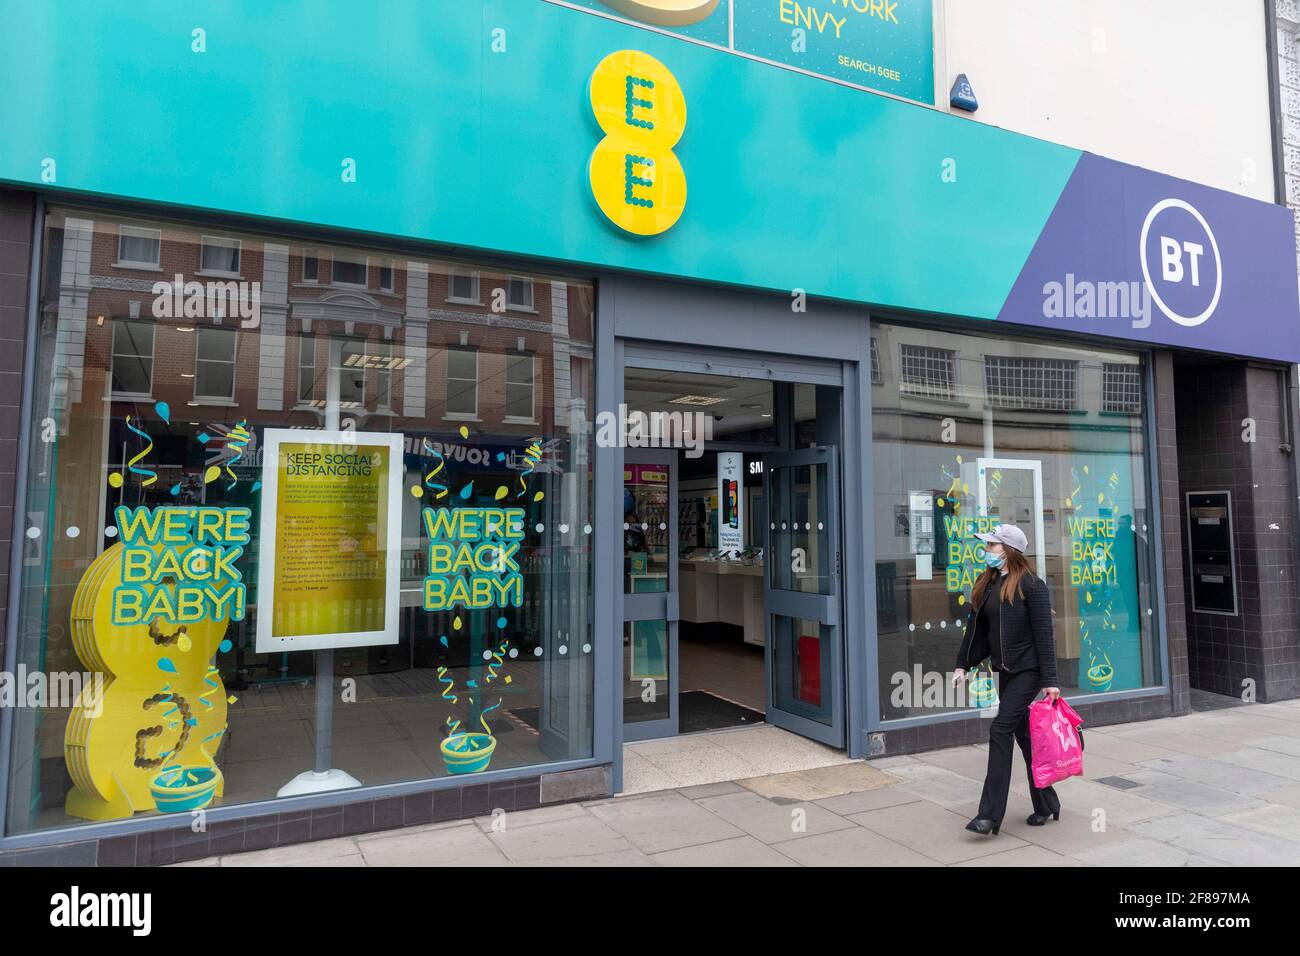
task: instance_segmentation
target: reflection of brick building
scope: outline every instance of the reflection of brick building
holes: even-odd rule
[[[324,247],[301,247],[233,235],[203,235],[144,224],[118,224],[71,218],[52,234],[50,253],[59,285],[46,284],[45,311],[59,322],[54,393],[63,431],[70,406],[107,397],[118,403],[168,402],[174,422],[244,417],[255,424],[261,412],[276,412],[275,425],[317,427],[323,422],[332,340],[337,339],[341,414],[358,428],[450,434],[464,423],[477,432],[524,436],[567,431],[574,363],[591,361],[591,290],[560,281],[458,268],[449,264],[399,259]],[[211,298],[198,314],[169,315],[171,303],[158,303],[158,282],[171,284],[177,275],[187,287],[171,299],[192,302],[189,282],[254,295],[260,323],[247,329],[236,309]],[[111,368],[113,382],[87,381],[100,378]]]
[[[79,539],[59,541],[49,578],[51,619],[66,619],[73,588],[89,563],[113,539],[103,534],[117,505],[223,504],[261,506],[252,487],[262,460],[258,440],[264,428],[322,428],[331,399],[337,402],[341,427],[408,435],[408,453],[417,453],[421,436],[479,456],[472,461],[449,458],[448,478],[489,476],[487,494],[519,473],[516,451],[537,435],[554,458],[539,470],[538,487],[558,491],[534,507],[536,524],[586,526],[587,437],[593,306],[592,286],[540,277],[404,258],[142,221],[121,222],[74,212],[51,217],[42,311],[46,354],[54,355],[47,390],[56,439],[41,446],[53,527],[87,529]],[[205,480],[206,471],[220,457],[228,430],[242,421],[255,438],[235,469],[241,481]],[[403,578],[421,574],[416,499],[404,499]],[[524,630],[540,634],[539,587],[531,585]],[[126,421],[148,433],[148,453],[137,464],[158,474],[148,485],[129,466],[147,445]],[[72,649],[51,644],[50,652],[73,667]],[[245,557],[245,575],[254,576],[256,547]],[[427,466],[429,458],[408,456],[408,470]],[[532,548],[530,573],[539,574],[541,553]],[[170,421],[163,422],[158,403],[169,405]]]

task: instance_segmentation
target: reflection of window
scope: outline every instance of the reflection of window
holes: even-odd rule
[[[365,395],[365,367],[366,342],[354,340],[343,341],[341,353],[341,368],[336,371],[339,377],[339,398],[340,406],[346,408],[356,408],[364,405]]]
[[[151,396],[155,325],[148,323],[119,320],[113,323],[112,366],[112,389],[114,393],[126,395]]]
[[[1140,414],[1142,409],[1142,393],[1141,366],[1137,365],[1116,363],[1103,363],[1102,388],[1102,411],[1115,413]]]
[[[534,391],[534,354],[526,352],[508,354],[506,360],[506,402],[505,417],[533,420],[535,414]]]
[[[315,283],[318,281],[319,269],[319,260],[315,249],[304,249],[303,254],[303,262],[302,277],[304,282]]]
[[[905,394],[950,400],[956,400],[956,353],[950,350],[905,344],[900,347],[900,387]]]
[[[476,271],[454,270],[449,273],[449,300],[475,303],[479,303],[479,275]]]
[[[313,400],[315,392],[315,339],[304,332],[299,338],[298,381],[298,400],[304,404]]]
[[[477,416],[478,354],[477,349],[470,347],[449,347],[447,351],[446,398],[446,415],[472,417]]]
[[[989,404],[995,408],[1038,410],[1072,410],[1078,407],[1077,387],[1078,379],[1078,363],[1074,361],[1031,357],[1011,357],[985,356],[985,386]]]
[[[871,335],[870,344],[871,380],[873,384],[882,384],[882,375],[876,337]]]
[[[204,272],[237,275],[240,268],[240,240],[221,237],[203,236],[201,239],[200,270]]]
[[[332,262],[332,281],[336,284],[363,287],[367,285],[367,270],[365,257],[346,253],[335,252]]]
[[[211,327],[202,327],[197,330],[197,353],[194,392],[196,398],[234,400],[234,377],[236,342],[236,334],[233,330]]]
[[[117,261],[114,265],[120,267],[133,267],[158,268],[160,264],[160,230],[123,225],[119,227]]]
[[[508,280],[507,295],[507,306],[514,309],[534,310],[534,296],[533,281],[529,279],[511,276]]]
[[[386,292],[392,292],[394,289],[394,268],[392,259],[385,259],[380,261],[379,272],[379,290]]]
[[[392,356],[392,342],[375,342],[371,354],[374,358],[368,358],[367,362],[374,370],[376,389],[376,407],[382,409],[391,409],[391,385],[393,361]]]

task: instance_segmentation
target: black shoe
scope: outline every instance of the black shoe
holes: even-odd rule
[[[999,833],[1000,827],[1000,823],[994,821],[988,818],[976,817],[969,822],[964,829],[984,835],[995,835]]]
[[[1033,813],[1027,818],[1026,823],[1030,826],[1041,826],[1045,825],[1049,818],[1055,820],[1059,820],[1059,809],[1049,814],[1045,813]]]

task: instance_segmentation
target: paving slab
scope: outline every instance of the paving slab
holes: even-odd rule
[[[814,867],[931,867],[940,865],[936,860],[867,828],[857,827],[850,830],[804,837],[774,845],[773,849],[803,866]]]
[[[751,791],[703,799],[697,804],[768,845],[804,836],[853,827],[852,822],[810,801],[790,804],[777,803]]]
[[[966,868],[975,867],[1035,867],[1082,866],[1080,862],[1072,858],[1036,845],[1029,845],[1015,848],[955,864],[953,866]]]
[[[917,801],[924,799],[911,791],[903,790],[895,786],[881,788],[827,798],[816,801],[819,806],[843,816]]]
[[[972,815],[963,816],[927,800],[855,814],[846,818],[892,841],[941,863],[955,863],[1003,851],[1026,843],[1004,830],[999,836],[983,836],[963,829]]]
[[[1257,832],[1219,820],[1191,813],[1180,813],[1134,824],[1130,829],[1138,835],[1161,841],[1177,848],[1211,857],[1233,866],[1295,866],[1297,861],[1295,846]]]
[[[580,817],[555,821],[534,826],[508,829],[504,832],[485,835],[510,862],[522,863],[610,853],[630,849],[632,845],[615,831],[590,814]]]
[[[1224,822],[1239,826],[1275,837],[1279,839],[1300,845],[1300,810],[1293,807],[1266,804],[1254,809],[1236,813],[1226,814],[1219,818]]]
[[[652,858],[655,864],[662,866],[685,867],[785,867],[798,866],[796,862],[750,835],[656,853]]]
[[[745,832],[705,808],[706,801],[695,802],[676,792],[670,792],[608,801],[588,807],[591,815],[603,825],[622,836],[632,845],[649,854],[741,836]]]
[[[427,830],[417,833],[402,831],[369,835],[356,839],[361,853],[368,866],[504,866],[508,861],[488,837],[470,820],[458,826]]]
[[[1251,795],[1283,786],[1292,781],[1287,778],[1225,762],[1219,759],[1202,758],[1184,755],[1142,761],[1140,766],[1146,769],[1158,770],[1184,779],[1240,794]]]
[[[861,762],[743,779],[737,782],[747,789],[766,797],[793,800],[816,800],[840,795],[892,786],[901,782],[903,778]]]

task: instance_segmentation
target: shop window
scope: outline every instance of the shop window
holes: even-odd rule
[[[453,268],[448,277],[449,286],[448,301],[472,304],[480,304],[479,272]]]
[[[314,283],[318,282],[319,270],[319,259],[315,249],[304,249],[302,261],[302,281],[305,283]]]
[[[222,237],[202,236],[200,246],[200,272],[233,276],[238,276],[240,268],[241,240]]]
[[[507,353],[506,360],[506,404],[505,413],[507,418],[531,422],[535,415],[534,390],[535,358],[531,352]]]
[[[316,650],[331,648],[336,679],[356,681],[354,703],[327,693],[334,729],[329,765],[372,787],[440,778],[454,780],[594,762],[594,665],[592,541],[591,422],[569,423],[587,407],[570,396],[592,394],[592,362],[572,362],[570,375],[544,386],[531,369],[576,342],[589,355],[593,285],[573,277],[567,339],[531,331],[528,353],[506,353],[493,341],[491,414],[478,418],[479,353],[464,340],[449,349],[424,320],[407,326],[405,302],[376,314],[328,298],[284,296],[285,321],[244,328],[195,320],[185,327],[114,317],[123,299],[107,261],[96,263],[80,303],[61,293],[55,252],[44,258],[38,338],[29,428],[56,419],[60,444],[35,443],[22,471],[32,525],[48,532],[26,542],[13,615],[24,622],[14,665],[47,676],[51,695],[6,721],[6,834],[103,824],[193,809],[268,802],[316,761]],[[122,225],[167,232],[169,255],[192,264],[181,281],[199,281],[200,270],[238,270],[238,241],[215,239],[196,227],[49,205],[44,247],[60,246],[89,227],[99,248],[119,246]],[[205,530],[174,528],[173,556],[203,542],[224,548],[216,584],[206,558],[168,568],[144,591],[121,578],[122,568],[161,560],[149,527],[174,514],[206,517]],[[475,550],[488,539],[510,544],[508,567],[492,573],[491,592],[446,568],[447,556]],[[421,298],[450,281],[444,265],[415,255],[410,294]],[[102,712],[93,713],[80,693],[81,680],[103,679]],[[503,426],[507,405],[547,426]],[[266,234],[247,241],[295,248],[291,239]],[[74,366],[64,356],[84,339],[84,361]],[[397,254],[374,250],[376,266]]]
[[[298,360],[298,399],[300,404],[310,403],[315,397],[316,389],[316,342],[314,337],[304,331],[299,337]]]
[[[1109,413],[1137,415],[1142,412],[1142,379],[1140,367],[1115,363],[1104,363],[1102,369],[1102,410]]]
[[[478,350],[471,347],[448,347],[447,353],[446,396],[446,417],[476,418],[478,413]]]
[[[530,311],[534,310],[534,285],[531,279],[513,276],[508,278],[508,294],[507,303],[509,308],[513,309]]]
[[[211,327],[200,327],[197,331],[194,395],[196,399],[223,400],[233,400],[235,375],[237,334],[234,330]]]
[[[904,344],[900,350],[900,383],[904,393],[913,396],[955,401],[957,397],[956,355],[953,350]]]
[[[358,256],[351,253],[335,252],[332,261],[332,282],[337,285],[353,286],[363,288],[367,286],[367,261],[365,256]]]
[[[1160,685],[1161,679],[1154,611],[1153,529],[1148,526],[1147,462],[1140,399],[1143,366],[1138,355],[881,323],[871,328],[881,350],[901,357],[899,370],[885,369],[872,403],[878,650],[883,719],[917,718],[992,703],[986,694],[945,690],[968,618],[972,588],[984,565],[984,546],[973,536],[990,524],[1013,523],[1028,536],[1027,563],[1050,588],[1059,683],[1067,695],[1088,695]],[[959,389],[965,404],[927,409],[913,398],[954,398]],[[1122,381],[1132,418],[1116,418]]]
[[[985,389],[988,401],[994,408],[1033,410],[1074,410],[1078,404],[1078,363],[1074,361],[1032,357],[986,356],[984,360]]]
[[[113,265],[123,268],[159,269],[160,265],[161,230],[124,225],[119,228],[117,260]]]
[[[150,397],[152,392],[154,345],[156,326],[152,323],[116,319],[113,324],[112,355],[112,389],[115,394],[122,395]]]

